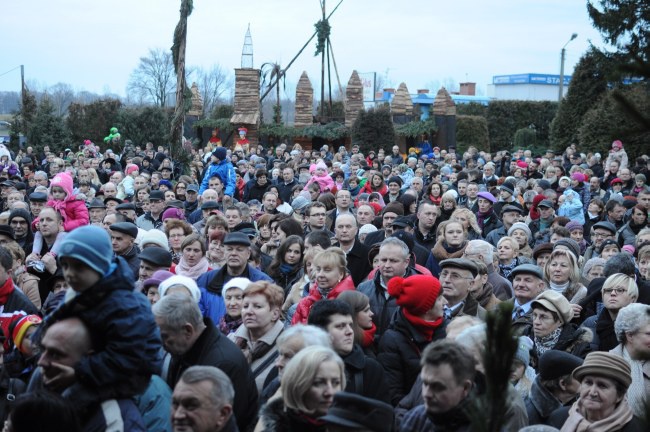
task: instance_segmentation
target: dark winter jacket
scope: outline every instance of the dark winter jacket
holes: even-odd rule
[[[410,391],[420,372],[420,360],[422,351],[431,341],[427,340],[424,335],[408,322],[400,310],[396,314],[390,327],[383,335],[380,341],[377,359],[384,368],[391,403],[394,407]],[[434,331],[433,340],[442,339],[446,334],[444,322]]]
[[[359,345],[355,344],[351,353],[342,358],[345,364],[346,380],[346,387],[344,391],[379,400],[389,403],[390,399],[386,383],[384,379],[385,375],[384,370],[380,364],[375,360],[367,356]]]
[[[372,269],[368,258],[369,256],[369,247],[362,243],[356,238],[355,242],[351,250],[347,254],[347,267],[355,286],[358,286],[365,281]]]
[[[260,421],[263,426],[262,430],[265,432],[326,432],[327,425],[308,420],[305,416],[291,409],[286,409],[282,398],[276,398],[268,402],[261,410],[260,415]]]
[[[190,349],[183,356],[172,356],[168,375],[165,379],[172,389],[180,378],[183,372],[191,366],[200,365],[217,367],[229,376],[234,388],[236,389],[233,410],[240,430],[246,431],[249,424],[253,424],[257,414],[258,404],[258,395],[257,388],[247,361],[239,347],[219,332],[214,323],[208,318],[204,318],[205,329]]]
[[[44,334],[45,329],[56,322],[72,317],[80,318],[89,329],[93,342],[93,353],[82,358],[75,367],[75,374],[77,383],[73,385],[71,393],[82,394],[90,391],[98,401],[126,398],[142,393],[150,382],[151,375],[160,373],[161,365],[161,342],[159,330],[154,320],[150,303],[142,293],[135,291],[133,279],[128,276],[131,272],[123,258],[119,257],[113,260],[109,274],[92,287],[61,304],[56,310],[46,317],[40,331]],[[79,392],[74,391],[74,386],[80,386]]]
[[[376,327],[376,337],[379,338],[388,328],[398,308],[396,301],[393,297],[386,296],[386,288],[382,286],[379,271],[377,271],[372,279],[364,282],[357,287],[357,291],[364,293],[369,297],[370,308],[374,315],[372,319]],[[409,267],[404,277],[406,277],[418,274],[413,268]]]
[[[528,415],[529,425],[546,424],[550,415],[556,410],[562,407],[563,405],[560,400],[555,397],[551,392],[542,385],[539,374],[533,382],[529,395],[523,399],[524,401]]]
[[[17,285],[14,282],[14,289],[7,299],[6,303],[4,304],[2,309],[3,313],[10,313],[19,311],[23,311],[29,314],[39,314],[38,310]]]

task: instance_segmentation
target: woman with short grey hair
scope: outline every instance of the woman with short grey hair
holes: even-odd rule
[[[628,402],[634,414],[639,417],[643,416],[645,412],[644,408],[650,392],[650,306],[638,303],[633,303],[624,307],[619,311],[614,325],[616,336],[620,344],[610,351],[626,360],[631,369],[632,382],[627,391]]]

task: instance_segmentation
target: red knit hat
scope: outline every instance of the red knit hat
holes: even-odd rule
[[[426,275],[414,275],[407,278],[397,277],[393,277],[388,284],[388,293],[395,298],[398,305],[406,309],[410,313],[414,315],[422,315],[431,309],[434,305],[441,291],[441,285],[438,279],[432,276]]]
[[[26,315],[16,323],[12,333],[12,338],[15,346],[22,352],[21,346],[27,332],[29,328],[33,325],[37,325],[41,324],[42,320],[38,315]]]
[[[524,161],[520,161],[522,160],[518,161],[517,162],[517,166],[524,169],[528,168],[528,164]]]

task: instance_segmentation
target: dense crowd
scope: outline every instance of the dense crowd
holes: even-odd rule
[[[426,141],[402,154],[399,147],[362,153],[358,146],[305,150],[300,145],[252,146],[243,134],[232,149],[225,148],[215,133],[204,149],[187,149],[189,161],[175,161],[163,146],[125,144],[114,130],[101,147],[89,141],[58,154],[44,148],[0,149],[0,317],[3,359],[0,380],[0,416],[7,432],[59,430],[72,431],[467,431],[481,418],[474,405],[488,390],[485,363],[487,313],[509,302],[517,345],[505,398],[502,430],[648,431],[643,421],[650,392],[650,189],[647,184],[650,160],[646,155],[631,162],[618,139],[605,154],[583,154],[572,145],[561,152],[500,151],[493,154],[471,147],[463,154],[431,147]]]

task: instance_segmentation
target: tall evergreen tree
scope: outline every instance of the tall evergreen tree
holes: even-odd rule
[[[62,150],[69,145],[69,140],[67,131],[63,119],[55,114],[55,109],[48,97],[43,97],[39,105],[35,116],[28,132],[28,144],[41,149],[45,144],[54,150]]]
[[[596,106],[598,102],[607,91],[608,81],[608,75],[612,69],[612,60],[603,53],[592,47],[579,61],[573,73],[566,97],[561,103],[554,119],[551,124],[550,138],[552,146],[558,150],[563,149],[578,140],[578,131],[585,113]]]

